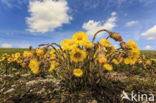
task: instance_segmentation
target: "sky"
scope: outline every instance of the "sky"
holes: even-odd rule
[[[85,31],[88,35],[90,40],[91,40],[95,32],[103,28],[110,30],[114,32],[120,33],[124,40],[124,41],[133,40],[137,43],[139,48],[142,50],[156,50],[156,5],[156,0],[0,0],[0,48],[26,48],[30,46],[36,47],[40,44],[45,43],[50,43],[54,42],[59,43],[66,38],[71,39],[73,34],[79,31]],[[107,33],[101,33],[97,36],[96,40],[100,40],[108,35]],[[116,41],[111,40],[112,44],[118,47],[120,43],[114,42]]]

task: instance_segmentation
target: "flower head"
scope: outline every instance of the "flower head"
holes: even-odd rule
[[[105,64],[107,61],[107,59],[105,55],[103,54],[99,54],[97,60],[98,58],[98,62],[101,64]]]
[[[120,62],[115,59],[113,59],[112,62],[117,65],[120,64],[118,63]]]
[[[103,39],[100,41],[100,45],[103,47],[108,47],[112,44],[106,39]]]
[[[5,57],[0,57],[0,62],[5,60]]]
[[[66,39],[61,42],[61,46],[62,46],[64,50],[70,50],[77,47],[77,43],[73,40],[69,39]]]
[[[133,40],[129,40],[128,43],[128,48],[132,48],[130,49],[134,48],[135,49],[136,48],[137,50],[138,46]]]
[[[88,41],[85,41],[85,43],[84,41],[82,45],[86,48],[93,48],[93,46],[94,46],[92,42]]]
[[[109,71],[110,71],[114,68],[109,64],[104,64],[104,68]]]
[[[74,49],[73,49],[70,54],[70,57],[72,61],[77,62],[82,62],[86,57],[86,52],[85,51],[78,48]]]
[[[83,43],[83,42],[88,41],[88,37],[87,34],[83,33],[85,32],[80,31],[80,32],[75,33],[72,38],[72,40],[74,40],[80,45],[84,44]]]
[[[39,70],[40,62],[39,62],[35,59],[31,59],[29,65],[29,67],[34,74],[38,74]]]
[[[42,56],[44,53],[45,52],[41,49],[36,49],[36,52],[37,56]]]
[[[24,50],[23,57],[32,58],[33,58],[33,53],[29,51],[25,51]]]
[[[73,71],[73,74],[77,77],[81,77],[83,75],[83,71],[79,68],[75,68]]]

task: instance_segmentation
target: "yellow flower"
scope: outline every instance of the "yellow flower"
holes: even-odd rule
[[[113,59],[112,62],[117,65],[120,64],[118,63],[120,62],[115,59]]]
[[[151,65],[151,61],[149,60],[148,60],[144,63],[147,65]]]
[[[85,41],[85,43],[84,41],[82,45],[86,48],[93,48],[93,46],[94,46],[92,42],[88,41]]]
[[[64,50],[70,50],[77,47],[78,46],[76,42],[74,40],[68,39],[66,39],[61,42],[61,46],[62,46]]]
[[[129,58],[125,58],[124,61],[125,64],[130,64],[130,59]]]
[[[151,59],[152,61],[156,61],[156,59]]]
[[[51,49],[50,53],[51,55],[55,54],[56,50],[55,52],[55,49]]]
[[[5,57],[0,57],[0,62],[5,60]]]
[[[110,71],[114,68],[109,64],[104,64],[104,68],[109,71]]]
[[[52,61],[51,65],[49,69],[49,72],[53,71],[54,68],[59,65],[59,63],[55,61]]]
[[[88,37],[87,34],[83,33],[85,32],[80,31],[80,32],[75,33],[72,38],[72,40],[76,41],[79,45],[83,45],[83,42],[88,41]]]
[[[73,71],[73,74],[77,77],[81,77],[83,75],[83,71],[79,68],[75,68]]]
[[[73,61],[77,63],[78,62],[82,62],[86,57],[86,52],[85,51],[78,48],[74,49],[70,52],[70,57],[71,61]]]
[[[10,55],[6,53],[5,53],[1,56],[5,57],[9,57]]]
[[[130,64],[135,64],[137,60],[136,58],[131,58],[130,61],[129,65]]]
[[[29,65],[29,67],[34,74],[38,74],[39,72],[39,70],[40,62],[39,62],[35,59],[31,59]]]
[[[138,61],[139,64],[143,63],[142,62],[141,57]]]
[[[33,58],[33,53],[29,51],[24,51],[23,56],[24,57]]]
[[[20,57],[21,54],[19,53],[15,53],[14,57],[15,55],[15,59],[16,58]]]
[[[105,64],[107,61],[107,59],[105,55],[103,54],[99,54],[97,60],[98,58],[98,62],[101,64]]]
[[[55,69],[55,64],[51,64],[50,69],[49,67],[49,72],[53,71],[54,67]]]
[[[103,39],[100,41],[100,45],[103,47],[108,47],[112,44],[106,39]]]
[[[146,56],[144,55],[141,56],[143,57],[141,58],[146,59]]]
[[[127,43],[129,48],[138,48],[138,46],[133,40],[129,40],[128,43]]]
[[[123,57],[119,57],[119,62],[120,64],[123,60]]]
[[[138,49],[130,49],[132,50],[128,51],[128,58],[130,59],[129,64],[135,64],[135,63],[140,56],[140,50]]]
[[[20,64],[21,63],[24,61],[21,59],[17,59],[16,62]]]
[[[125,64],[135,64],[137,60],[136,58],[125,58],[124,61]]]
[[[36,49],[36,52],[37,56],[42,56],[44,53],[45,52],[41,49]]]
[[[9,57],[8,59],[8,63],[14,62],[14,58],[13,57]]]

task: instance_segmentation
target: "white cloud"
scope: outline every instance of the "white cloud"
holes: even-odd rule
[[[141,34],[143,36],[147,36],[147,40],[152,40],[156,39],[156,25],[155,25],[151,28],[150,28],[146,31]]]
[[[4,43],[0,46],[3,48],[11,48],[12,46],[13,45],[6,43]]]
[[[49,31],[53,31],[57,28],[63,26],[61,25],[69,23],[72,18],[72,17],[68,15],[69,8],[66,1],[64,0],[48,0],[38,1],[34,0],[36,1],[30,1],[29,8],[30,17],[28,17],[27,16],[26,21],[29,27],[27,30],[31,32],[40,32],[44,33]]]
[[[148,45],[144,48],[147,49],[148,49],[148,50],[152,48],[150,47],[152,46]]]
[[[107,19],[107,20],[104,24],[102,21],[98,21],[90,20],[87,22],[83,24],[82,28],[86,30],[88,35],[92,37],[96,31],[103,28],[111,30],[112,29],[116,26],[116,23],[115,23],[117,19],[116,15],[118,14],[116,12],[112,12],[111,15],[111,17]]]
[[[134,20],[132,21],[130,21],[126,23],[127,28],[128,27],[132,26],[139,23],[137,22],[139,21]]]

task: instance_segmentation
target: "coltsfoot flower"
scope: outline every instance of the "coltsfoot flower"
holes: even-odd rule
[[[144,63],[147,65],[151,65],[151,61],[149,60],[148,60]]]
[[[80,31],[80,32],[75,33],[72,38],[72,40],[76,41],[79,45],[83,45],[83,42],[88,41],[88,37],[87,34],[83,33],[85,32]]]
[[[29,65],[29,67],[34,74],[38,74],[39,72],[39,70],[40,62],[35,59],[31,59]]]
[[[93,46],[94,46],[92,42],[88,41],[85,41],[85,43],[84,41],[82,45],[86,48],[93,48]]]
[[[36,49],[36,52],[37,56],[41,56],[44,55],[44,51],[41,49]]]
[[[120,64],[118,63],[120,62],[115,59],[113,59],[112,62],[117,65]]]
[[[156,61],[156,59],[151,59],[152,61]]]
[[[55,64],[51,64],[50,69],[49,67],[49,72],[53,71],[55,67]]]
[[[111,71],[113,69],[112,65],[108,64],[104,64],[104,68],[109,71]]]
[[[6,59],[5,58],[5,57],[0,57],[0,62]]]
[[[62,46],[64,50],[70,50],[77,47],[78,45],[74,40],[68,39],[66,39],[61,42],[61,46]]]
[[[98,58],[98,62],[101,64],[105,64],[107,61],[107,59],[105,55],[103,54],[99,54],[97,60]]]
[[[73,61],[77,63],[78,62],[82,62],[86,57],[86,52],[85,51],[78,48],[74,49],[70,52],[70,57],[71,61]]]
[[[75,68],[73,71],[73,74],[77,77],[81,77],[83,75],[83,71],[79,68]]]
[[[132,48],[130,49],[135,48],[136,48],[137,50],[138,46],[133,40],[128,40],[128,41],[127,45],[128,43],[128,48]]]
[[[100,41],[100,45],[103,47],[110,47],[111,44],[110,41],[107,40],[107,39],[103,39]]]
[[[33,53],[29,51],[25,51],[24,50],[23,57],[32,58],[33,58]]]

